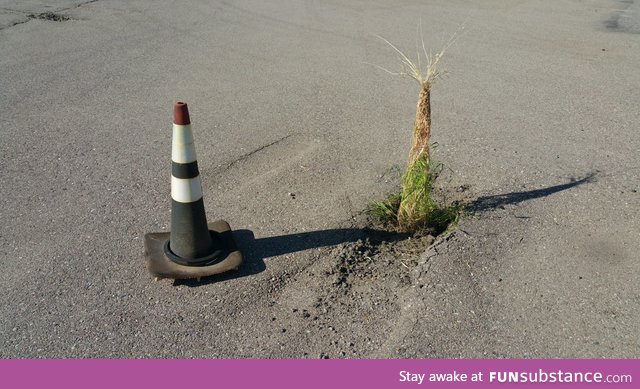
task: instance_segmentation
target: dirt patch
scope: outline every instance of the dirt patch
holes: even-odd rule
[[[275,288],[280,296],[274,304],[286,309],[289,327],[281,331],[290,331],[289,342],[299,336],[303,337],[304,350],[284,352],[292,357],[315,358],[346,358],[374,356],[394,331],[401,317],[406,293],[412,289],[412,273],[421,254],[435,239],[431,236],[403,236],[378,230],[367,230],[365,238],[352,242],[343,243],[321,252],[313,264],[294,276],[287,279],[286,284]]]

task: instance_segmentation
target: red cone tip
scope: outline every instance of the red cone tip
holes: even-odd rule
[[[190,124],[190,120],[188,108],[187,103],[181,102],[176,102],[174,108],[174,116],[173,123],[179,125],[186,125]]]

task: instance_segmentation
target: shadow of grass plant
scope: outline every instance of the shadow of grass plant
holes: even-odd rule
[[[409,77],[418,82],[420,86],[413,132],[412,146],[410,151],[406,169],[401,179],[402,192],[390,196],[384,200],[373,204],[367,209],[368,213],[386,224],[395,225],[396,229],[402,232],[416,232],[422,230],[426,230],[435,235],[442,233],[458,221],[461,211],[461,206],[440,206],[433,196],[434,183],[442,169],[440,164],[432,165],[430,153],[431,125],[431,89],[434,82],[443,75],[438,66],[441,59],[445,52],[455,40],[455,33],[441,51],[434,55],[427,52],[423,38],[421,42],[422,53],[416,41],[417,60],[413,61],[393,44],[383,38],[379,37],[390,46],[399,54],[403,67],[401,72],[393,72],[381,67],[374,65],[392,75]],[[420,37],[423,31],[420,26]]]

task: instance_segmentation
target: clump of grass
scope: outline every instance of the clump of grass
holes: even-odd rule
[[[416,41],[417,60],[413,61],[399,49],[384,38],[379,37],[394,49],[400,56],[403,67],[401,72],[392,72],[384,68],[378,67],[390,74],[409,77],[418,82],[420,86],[414,123],[412,145],[408,158],[407,166],[401,179],[402,189],[400,193],[391,196],[385,200],[373,204],[368,208],[369,213],[383,221],[394,221],[398,229],[403,232],[412,232],[422,229],[430,229],[436,234],[444,231],[453,222],[457,221],[460,213],[460,206],[440,206],[433,196],[433,186],[438,174],[432,165],[430,150],[431,128],[431,89],[435,81],[443,75],[439,67],[440,60],[455,38],[455,33],[450,40],[440,52],[434,55],[427,52],[423,38],[421,42],[421,50]],[[420,27],[420,37],[422,32]]]
[[[445,232],[455,226],[463,212],[464,208],[462,204],[455,203],[447,205],[443,205],[434,198],[433,191],[435,182],[442,170],[442,164],[432,163],[427,174],[421,174],[425,168],[421,161],[413,165],[417,171],[410,175],[405,172],[403,179],[406,191],[415,201],[416,206],[422,209],[414,210],[414,214],[423,214],[424,218],[416,220],[411,224],[399,225],[398,216],[403,198],[403,193],[392,193],[384,199],[371,203],[364,212],[386,227],[397,230],[402,233],[425,232],[435,236]],[[414,182],[406,182],[406,177],[414,177]],[[405,204],[412,203],[405,198]]]
[[[370,204],[365,211],[369,215],[373,217],[379,221],[384,224],[395,224],[397,221],[397,215],[399,207],[401,200],[401,196],[398,192],[390,195],[384,200],[376,201]]]

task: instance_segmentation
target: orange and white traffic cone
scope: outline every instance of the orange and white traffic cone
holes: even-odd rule
[[[242,261],[242,254],[237,249],[228,223],[222,220],[207,224],[201,183],[198,169],[193,136],[187,104],[179,101],[174,107],[174,117],[172,147],[172,165],[171,194],[172,200],[171,231],[163,233],[150,233],[145,235],[145,254],[150,272],[158,278],[167,278],[180,279],[205,277],[238,268]]]

